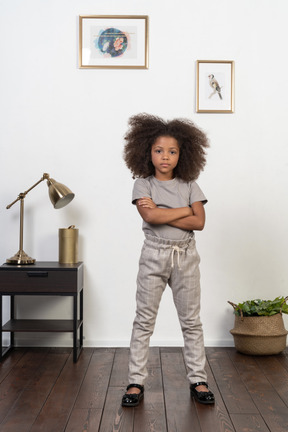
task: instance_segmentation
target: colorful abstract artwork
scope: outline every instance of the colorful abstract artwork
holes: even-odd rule
[[[99,35],[95,40],[95,47],[99,49],[104,55],[108,55],[112,57],[117,57],[124,54],[127,48],[128,44],[128,39],[125,33],[119,29],[113,28],[109,28],[102,31]]]
[[[79,16],[79,68],[148,68],[148,16]]]

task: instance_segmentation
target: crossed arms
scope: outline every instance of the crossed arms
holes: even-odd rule
[[[141,216],[146,223],[159,225],[162,224],[167,224],[174,227],[189,231],[196,230],[203,230],[205,223],[205,210],[202,202],[194,202],[191,207],[185,207],[166,209],[158,208],[151,198],[145,197],[137,200],[137,208]]]

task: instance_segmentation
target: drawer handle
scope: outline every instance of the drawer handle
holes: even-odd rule
[[[27,272],[28,277],[48,277],[48,272],[42,271],[37,272],[33,271],[29,272]]]

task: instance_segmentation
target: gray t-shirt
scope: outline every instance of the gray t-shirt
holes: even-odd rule
[[[176,208],[190,206],[195,202],[201,201],[204,205],[208,201],[196,182],[185,182],[177,178],[166,181],[159,181],[154,176],[150,176],[144,179],[140,178],[135,181],[132,196],[132,203],[136,205],[136,200],[145,197],[150,197],[159,208]],[[158,225],[149,224],[143,221],[143,233],[161,238],[173,240],[184,240],[190,236],[191,232],[170,226],[166,224]]]

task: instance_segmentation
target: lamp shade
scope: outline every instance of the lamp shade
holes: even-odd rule
[[[50,178],[47,180],[47,184],[49,189],[49,195],[51,202],[55,209],[59,209],[62,208],[68,204],[72,201],[75,195],[74,194],[68,187],[62,184],[57,182],[54,179]]]

